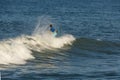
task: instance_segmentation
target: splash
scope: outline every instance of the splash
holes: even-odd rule
[[[22,42],[12,39],[11,40],[5,41],[1,41],[0,44],[0,64],[25,64],[26,62],[25,61],[29,59],[33,59],[34,58],[31,54],[31,51],[28,49],[27,48]]]
[[[53,37],[50,33],[48,27],[51,22],[50,23],[49,19],[43,19],[45,17],[41,17],[43,18],[39,20],[39,21],[37,26],[33,32],[34,33],[30,36],[26,35],[23,35],[19,37],[17,37],[13,39],[5,40],[0,42],[0,64],[25,64],[27,60],[36,58],[32,55],[32,50],[41,52],[42,50],[61,48],[65,45],[71,45],[72,43],[75,39],[72,35],[68,34],[63,35],[58,37]]]

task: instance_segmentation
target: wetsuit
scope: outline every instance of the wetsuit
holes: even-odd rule
[[[55,32],[55,28],[51,27],[50,30],[51,32]]]

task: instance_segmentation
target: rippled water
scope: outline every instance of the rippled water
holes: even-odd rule
[[[119,80],[120,78],[120,70],[119,72],[120,64],[120,23],[120,0],[72,0],[66,1],[68,0],[34,0],[1,0],[0,3],[0,71],[2,76],[2,80]],[[53,38],[48,35],[41,34],[41,32],[44,33],[46,29],[51,22],[57,30],[58,29],[59,33],[57,38]]]

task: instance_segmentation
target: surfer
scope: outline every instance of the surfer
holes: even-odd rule
[[[57,36],[57,32],[58,32],[52,25],[51,23],[50,26],[50,30],[55,38]]]

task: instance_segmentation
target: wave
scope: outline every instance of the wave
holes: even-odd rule
[[[49,49],[62,48],[65,44],[69,44],[69,45],[73,44],[70,42],[74,41],[75,38],[71,35],[64,35],[60,37],[56,38],[52,37],[49,36],[48,38],[48,34],[43,35],[29,36],[27,36],[23,35],[23,36],[12,39],[7,40],[3,41],[0,42],[0,64],[25,64],[26,62],[26,60],[30,59],[34,59],[34,55],[33,57],[31,49],[32,50],[33,50],[41,52],[42,50]]]
[[[40,52],[44,50],[49,49],[61,48],[65,45],[71,45],[72,43],[75,39],[72,35],[68,34],[64,34],[64,35],[58,37],[54,37],[50,34],[48,30],[44,29],[47,27],[45,24],[42,26],[39,24],[36,28],[31,36],[26,35],[22,35],[22,36],[6,40],[0,41],[0,64],[25,64],[27,60],[36,58],[32,55],[32,50],[34,51],[38,51]]]
[[[73,43],[73,47],[75,47],[81,50],[89,51],[94,52],[102,53],[113,54],[120,53],[120,49],[119,51],[120,47],[120,43],[118,42],[104,41],[106,40],[95,39],[83,38],[80,38],[76,39],[77,40]]]
[[[19,37],[17,37],[13,39],[11,39],[0,41],[0,64],[24,64],[26,63],[26,59],[27,60],[36,58],[32,55],[32,50],[41,52],[42,50],[49,49],[61,48],[65,45],[71,45],[72,43],[75,39],[72,35],[67,34],[59,37],[52,37],[50,33],[48,32],[47,32],[43,34],[35,34],[30,36],[26,35],[23,35]]]
[[[15,39],[11,39],[6,41],[1,41],[0,44],[0,64],[13,64],[11,63],[18,64],[23,64],[26,62],[24,61],[28,59],[35,58],[31,55],[31,51],[28,49],[27,48],[21,41],[13,40]]]

